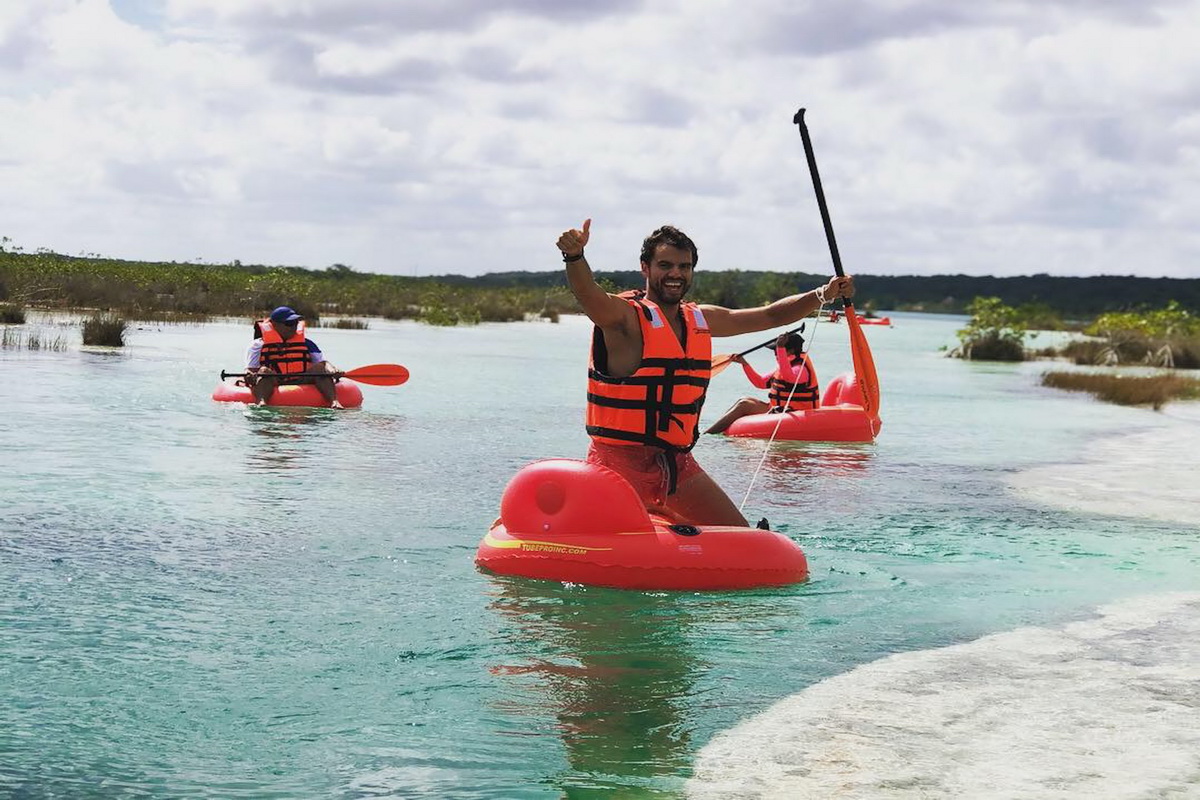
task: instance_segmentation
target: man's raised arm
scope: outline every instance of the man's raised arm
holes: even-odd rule
[[[840,297],[851,298],[854,294],[854,285],[852,276],[832,277],[827,284],[815,290],[782,298],[768,305],[744,309],[729,309],[718,306],[702,305],[703,310],[713,336],[722,337],[760,331],[793,323],[815,312],[824,304]]]
[[[571,229],[562,233],[558,239],[557,246],[563,254],[569,286],[588,317],[601,329],[625,328],[634,316],[631,307],[623,300],[608,293],[597,284],[584,254],[584,248],[590,238],[590,218],[583,222],[582,229]]]

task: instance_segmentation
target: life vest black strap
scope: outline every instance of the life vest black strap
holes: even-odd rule
[[[818,401],[819,393],[818,387],[812,382],[810,377],[799,383],[791,383],[776,376],[772,378],[769,387],[769,399],[780,407],[784,407],[793,404],[812,405]]]
[[[588,393],[587,398],[590,403],[599,406],[629,410],[657,409],[663,404],[648,404],[644,399],[632,399],[610,398]],[[669,406],[670,413],[699,413],[703,406],[698,401],[684,404],[674,403]]]
[[[621,441],[652,446],[661,446],[661,442],[655,437],[617,429],[591,425],[586,425],[586,432],[590,435]]]
[[[814,390],[780,391],[772,390],[769,394],[769,398],[786,402],[790,396],[792,401],[815,401],[818,397],[818,392]]]
[[[649,321],[653,321],[654,317],[653,313],[649,306],[647,305],[639,299],[635,299],[634,301],[636,305],[640,310],[644,317]]]
[[[659,454],[660,462],[665,469],[667,477],[667,496],[677,493],[679,470],[677,460],[677,452],[674,450],[664,450]]]
[[[706,371],[711,370],[711,360],[706,360],[683,358],[643,358],[640,367],[672,369],[679,371]]]
[[[678,447],[651,435],[643,435],[627,431],[600,426],[588,425],[585,430],[589,435],[609,439],[650,446],[665,450],[675,451],[681,453],[690,452],[696,442],[686,447]]]
[[[589,370],[588,377],[599,383],[616,386],[658,386],[666,380],[666,375],[660,376],[630,376],[618,378],[608,376],[594,370]],[[672,379],[675,385],[698,386],[706,388],[710,383],[710,378],[687,375],[673,375]]]

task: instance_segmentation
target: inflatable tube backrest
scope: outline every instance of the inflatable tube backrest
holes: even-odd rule
[[[573,459],[545,459],[526,466],[511,479],[501,499],[500,515],[508,534],[518,536],[565,538],[580,535],[598,535],[655,530],[652,521],[633,487],[622,477],[608,468]]]
[[[849,404],[850,405],[863,406],[863,396],[856,377],[852,371],[837,376],[827,385],[822,398],[821,406],[824,407]]]

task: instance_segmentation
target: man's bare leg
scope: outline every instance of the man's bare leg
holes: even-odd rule
[[[265,405],[273,394],[279,383],[278,378],[273,375],[263,375],[261,373],[250,387],[258,405]]]
[[[328,377],[323,376],[312,379],[314,384],[325,400],[332,408],[339,409],[344,408],[337,398],[335,381],[332,376]],[[336,372],[336,368],[327,362],[322,362],[314,367],[314,371],[327,372]]]
[[[712,434],[723,433],[733,421],[739,418],[753,414],[767,413],[770,405],[764,401],[755,398],[743,397],[734,403],[727,412],[705,431],[706,434]]]
[[[733,502],[719,485],[707,473],[701,472],[690,477],[679,485],[675,494],[670,495],[666,498],[665,509],[681,522],[694,525],[723,525],[748,527],[747,521]]]

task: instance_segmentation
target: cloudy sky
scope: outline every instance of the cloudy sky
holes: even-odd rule
[[[0,230],[12,246],[136,259],[279,264],[415,275],[561,269],[554,243],[560,231],[593,217],[590,259],[597,269],[634,269],[641,238],[660,223],[676,223],[698,240],[701,267],[828,272],[829,258],[793,113],[804,105],[846,270],[865,274],[1126,275],[1200,278],[1200,0],[189,0],[4,0],[0,5],[0,175],[4,196]]]

